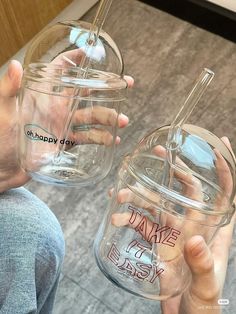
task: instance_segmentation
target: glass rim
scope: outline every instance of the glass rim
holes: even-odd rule
[[[226,218],[218,224],[212,226],[222,226],[228,224],[235,211],[235,204],[230,204],[229,202],[228,210],[222,211],[215,211],[213,206],[209,206],[202,202],[197,201],[178,194],[174,191],[167,188],[155,182],[155,185],[152,184],[152,179],[148,178],[150,182],[146,182],[138,175],[132,171],[128,165],[127,159],[123,164],[130,175],[135,178],[141,186],[152,192],[157,193],[165,198],[167,201],[174,202],[185,207],[191,208],[191,210],[198,212],[204,215],[211,216],[216,216]],[[140,197],[144,197],[146,200],[154,205],[159,207],[158,203],[148,197],[144,196],[143,194],[139,194],[137,190],[125,182],[125,181],[120,174],[119,177],[124,184],[135,193]],[[163,211],[167,212],[172,215],[183,217],[188,220],[188,218],[184,215],[175,211],[170,210],[165,208],[162,208]],[[196,222],[201,223],[200,220],[189,219]]]
[[[56,84],[63,85],[67,87],[86,89],[101,90],[120,91],[127,90],[128,84],[123,75],[120,75],[109,72],[106,72],[99,70],[89,68],[88,70],[73,66],[65,67],[56,64],[48,63],[32,63],[24,67],[24,80],[27,80],[40,83],[46,82],[52,84]]]

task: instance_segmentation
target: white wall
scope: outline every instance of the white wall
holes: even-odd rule
[[[230,10],[236,12],[236,0],[208,0],[206,1],[211,2],[218,5]]]

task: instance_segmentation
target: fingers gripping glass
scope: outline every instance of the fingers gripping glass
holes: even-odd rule
[[[35,179],[44,182],[69,186],[77,186],[93,184],[103,179],[107,174],[111,167],[116,143],[117,121],[122,105],[126,98],[126,92],[127,84],[123,77],[124,64],[120,51],[110,36],[101,29],[101,28],[112,1],[102,1],[93,24],[82,22],[61,22],[54,25],[41,32],[33,41],[27,51],[24,62],[24,72],[23,81],[18,103],[19,119],[19,158],[23,169]]]
[[[229,223],[235,211],[233,203],[236,184],[235,175],[236,165],[234,156],[225,143],[209,131],[197,126],[181,123],[177,139],[175,122],[170,126],[165,126],[155,130],[143,138],[131,154],[124,159],[118,173],[117,182],[106,214],[96,237],[94,245],[94,251],[97,263],[102,272],[113,282],[120,287],[136,295],[156,300],[164,300],[182,293],[190,282],[191,275],[184,258],[184,245],[193,235],[201,235],[209,246],[220,227]],[[169,156],[171,143],[171,154],[174,150],[175,157]],[[170,143],[170,138],[176,141]]]

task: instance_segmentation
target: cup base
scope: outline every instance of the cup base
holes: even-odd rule
[[[144,293],[140,292],[140,293],[128,288],[122,284],[122,283],[113,277],[107,272],[105,268],[100,261],[97,255],[96,250],[95,248],[94,250],[94,254],[96,263],[101,272],[105,275],[106,278],[118,287],[136,296],[141,297],[147,299],[159,301],[164,301],[168,299],[176,296],[180,294],[186,289],[188,285],[186,284],[181,291],[176,292],[175,294],[167,295],[161,295],[148,293]]]
[[[95,184],[104,179],[107,174],[101,175],[100,177],[94,178],[87,178],[83,176],[81,176],[79,172],[74,169],[63,168],[57,169],[55,168],[54,170],[46,173],[47,172],[34,172],[28,171],[27,173],[31,176],[33,180],[43,183],[59,186],[73,187],[77,187],[79,186],[81,187],[89,185]],[[57,173],[57,177],[56,178],[55,173]]]

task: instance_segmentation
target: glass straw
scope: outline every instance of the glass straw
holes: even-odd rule
[[[172,187],[172,180],[174,177],[174,166],[176,162],[176,157],[179,149],[182,145],[182,127],[190,115],[214,76],[214,72],[206,68],[202,72],[198,78],[180,110],[177,114],[172,123],[170,127],[166,143],[167,155],[164,162],[163,174],[162,181],[162,185],[171,189]],[[162,248],[158,248],[158,244],[154,243],[152,245],[152,263],[157,264],[164,258],[169,258],[165,256],[160,256],[166,252],[161,252]],[[167,218],[165,213],[161,212],[159,216],[159,223],[163,226],[167,224]]]
[[[180,110],[177,114],[172,123],[170,127],[167,139],[166,147],[167,151],[167,156],[164,167],[162,184],[166,186],[170,187],[171,183],[171,180],[173,176],[171,169],[173,165],[175,165],[177,153],[182,144],[182,127],[190,115],[203,94],[210,83],[214,76],[214,72],[206,68],[202,72],[198,78]]]
[[[79,65],[80,70],[77,76],[84,80],[87,76],[89,69],[90,62],[90,58],[87,54],[88,49],[93,49],[97,42],[98,36],[99,38],[100,31],[104,23],[113,0],[101,0],[98,8],[93,22],[90,29],[88,38],[86,42],[84,53]],[[67,138],[70,130],[74,115],[78,107],[80,100],[80,96],[82,96],[83,88],[80,88],[74,96],[78,96],[78,98],[73,98],[70,107],[70,111],[67,117],[66,123],[62,133],[61,132],[60,138]],[[64,152],[66,146],[65,142],[64,144],[60,144],[59,140],[57,150],[58,152],[55,157],[54,162],[60,162],[60,160],[57,160],[61,152]],[[62,149],[60,150],[61,146],[62,145]],[[76,91],[76,88],[73,90]]]
[[[101,0],[94,19],[92,24],[90,28],[89,35],[86,44],[85,51],[79,65],[81,70],[84,70],[82,75],[82,72],[80,77],[84,78],[88,75],[87,74],[89,67],[90,61],[90,57],[87,56],[87,50],[93,48],[91,47],[95,46],[99,36],[101,30],[104,23],[113,0]]]

